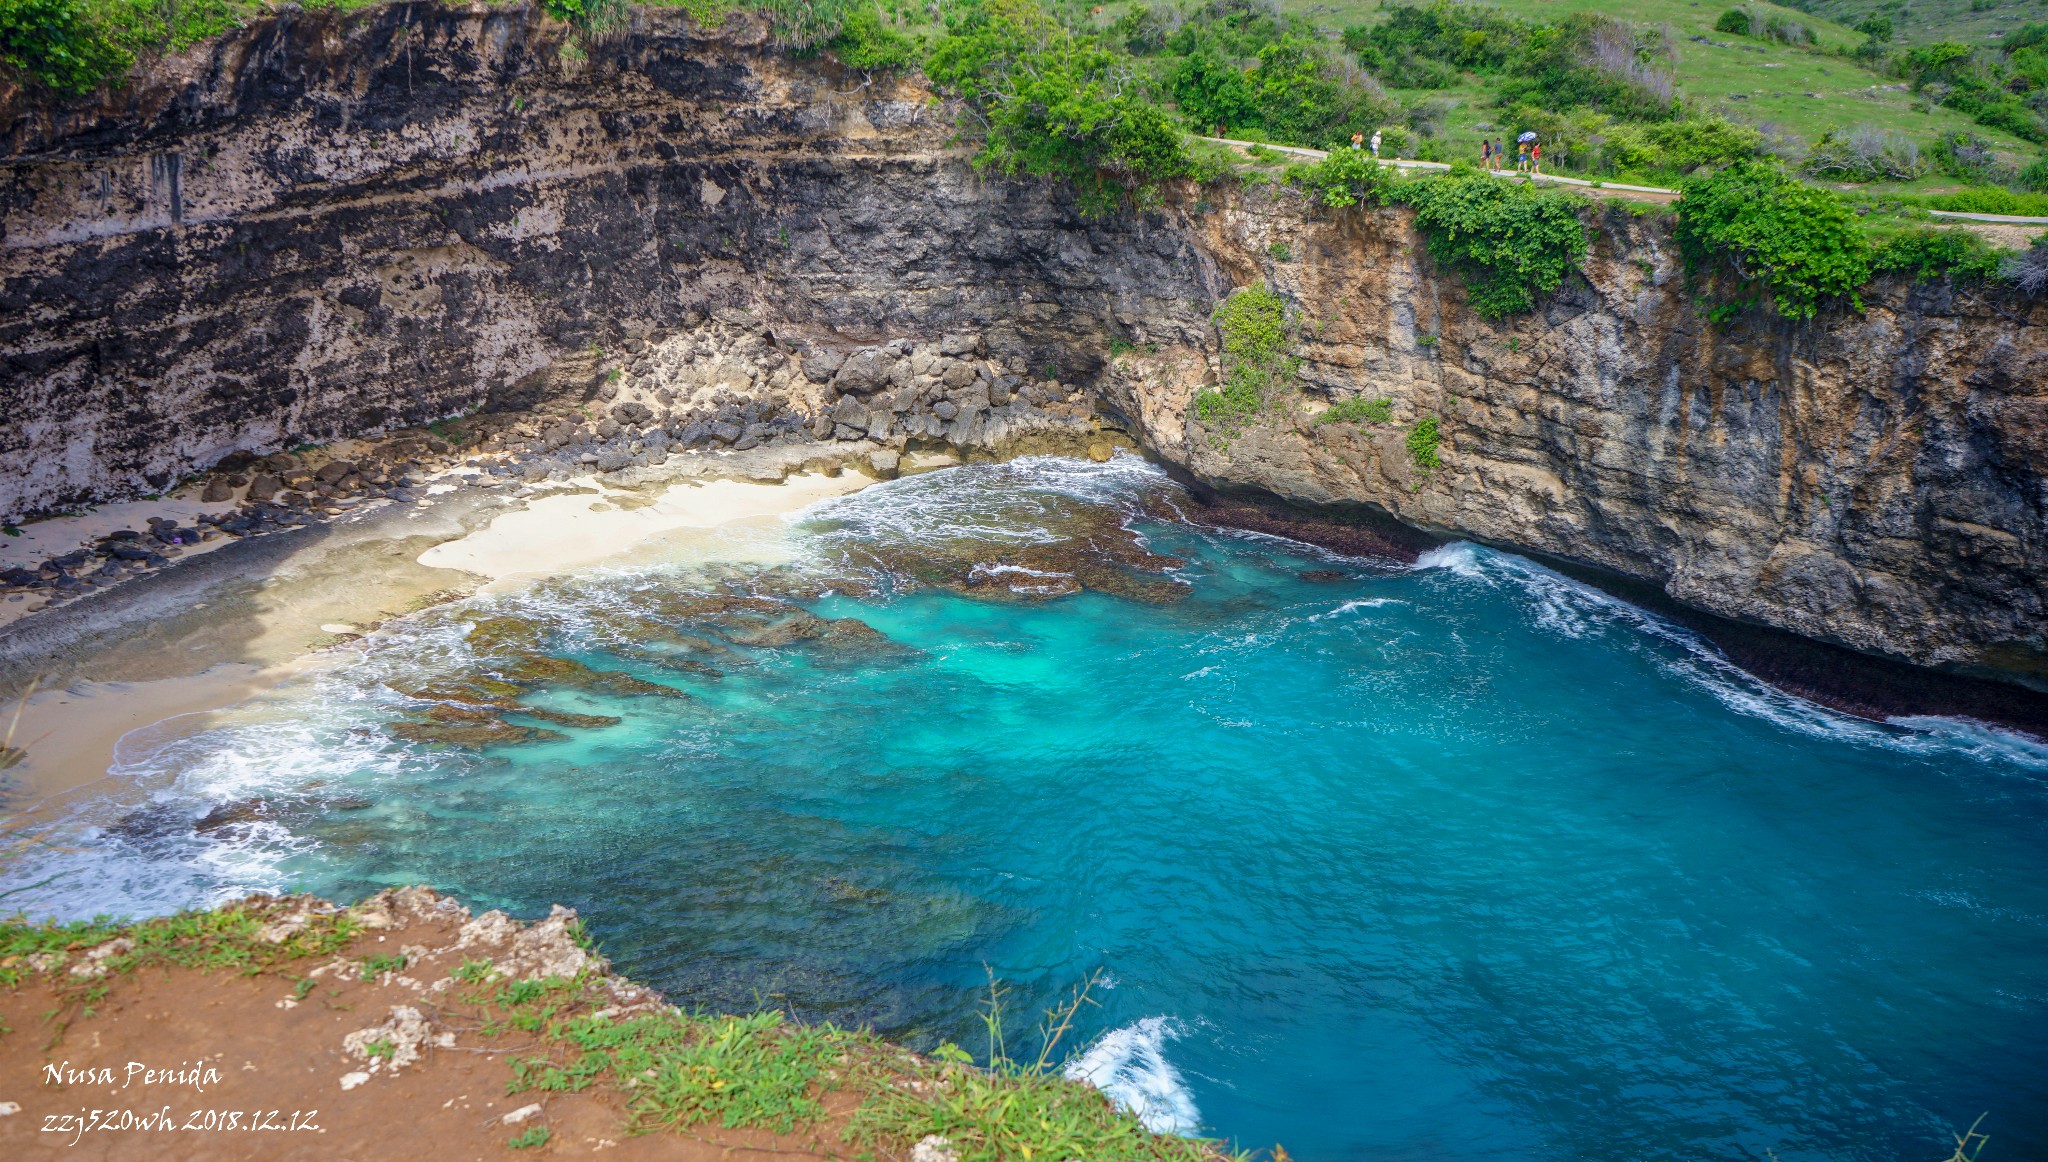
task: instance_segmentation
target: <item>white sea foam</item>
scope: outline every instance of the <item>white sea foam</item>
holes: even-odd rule
[[[143,916],[223,902],[256,891],[280,891],[292,886],[286,864],[316,845],[274,820],[254,819],[200,836],[191,825],[221,803],[301,796],[313,784],[339,785],[396,773],[408,757],[379,731],[365,728],[387,696],[360,682],[326,677],[308,686],[287,687],[270,698],[226,712],[204,729],[193,730],[190,715],[133,731],[117,742],[108,780],[61,812],[42,836],[49,853],[0,878],[7,905],[37,916],[75,919],[100,914]]]
[[[996,464],[977,464],[889,481],[813,506],[811,516],[834,527],[824,533],[827,540],[842,538],[858,542],[881,540],[917,544],[963,537],[999,543],[1053,543],[1064,536],[1031,521],[1030,507],[1063,499],[1125,507],[1146,491],[1168,481],[1163,470],[1137,456],[1121,454],[1102,464],[1071,457],[1033,456]]]
[[[1736,666],[1705,638],[1654,613],[1527,559],[1460,541],[1423,554],[1415,569],[1441,569],[1464,581],[1476,581],[1489,587],[1508,586],[1525,602],[1532,626],[1573,639],[1598,635],[1614,627],[1677,649],[1660,663],[1666,671],[1707,691],[1731,710],[1810,736],[1925,755],[1961,754],[1982,760],[2004,762],[2031,770],[2048,770],[2048,746],[2022,735],[1965,719],[1926,716],[1900,717],[1881,724],[1836,711],[1780,689]]]
[[[1086,1052],[1068,1063],[1063,1071],[1067,1078],[1085,1082],[1104,1092],[1120,1108],[1135,1114],[1147,1128],[1156,1132],[1192,1135],[1199,1131],[1201,1117],[1191,1094],[1177,1070],[1163,1057],[1164,1042],[1181,1036],[1181,1025],[1167,1017],[1152,1016],[1104,1034]]]
[[[1345,601],[1336,607],[1321,613],[1311,615],[1305,620],[1313,622],[1341,616],[1362,609],[1376,608],[1391,605],[1408,603],[1392,598],[1364,598]]]
[[[1478,563],[1479,547],[1468,542],[1458,541],[1424,552],[1416,560],[1414,568],[1419,570],[1434,569],[1444,569],[1463,577],[1478,577],[1483,575]]]

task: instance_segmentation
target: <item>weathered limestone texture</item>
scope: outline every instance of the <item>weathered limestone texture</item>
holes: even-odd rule
[[[1181,189],[1159,209],[1091,222],[1054,188],[980,178],[955,140],[951,113],[918,84],[783,57],[748,17],[700,30],[675,9],[652,10],[586,53],[534,10],[406,3],[347,14],[288,12],[165,65],[106,103],[53,108],[0,93],[7,156],[0,182],[0,515],[162,489],[226,456],[569,398],[527,438],[619,464],[693,441],[868,440],[888,451],[1014,447],[1023,433],[1087,428],[1091,409],[1203,483],[1313,505],[1377,509],[1422,528],[1537,551],[1652,582],[1689,605],[1858,649],[2048,687],[2048,311],[1939,286],[1878,288],[1866,313],[1712,328],[1684,288],[1665,219],[1605,211],[1586,271],[1533,315],[1489,324],[1466,309],[1460,278],[1431,264],[1404,211],[1316,211],[1286,189]],[[1227,440],[1191,420],[1192,396],[1218,374],[1210,308],[1229,289],[1265,279],[1300,315],[1301,384],[1249,431]],[[1315,424],[1327,403],[1360,396],[1392,400],[1390,425]],[[1406,431],[1428,415],[1440,420],[1442,466],[1425,473],[1406,454]],[[589,432],[562,413],[588,399]]]

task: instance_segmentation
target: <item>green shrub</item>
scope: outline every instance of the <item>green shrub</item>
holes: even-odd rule
[[[1665,170],[1688,171],[1701,166],[1720,166],[1763,154],[1765,138],[1759,130],[1714,116],[1683,121],[1617,125],[1607,132],[1602,156],[1609,169],[1648,171]]]
[[[1761,294],[1770,308],[1789,319],[1811,319],[1824,299],[1845,299],[1860,311],[1857,289],[1869,278],[1869,247],[1858,219],[1843,201],[1829,192],[1800,183],[1770,165],[1743,161],[1716,174],[1684,182],[1678,206],[1677,242],[1689,273],[1712,280],[1730,280],[1747,288],[1740,300],[1725,305],[1745,305]]]
[[[1427,472],[1440,466],[1439,448],[1440,440],[1439,422],[1435,416],[1427,416],[1418,421],[1406,437],[1406,447],[1412,461]]]
[[[1334,403],[1316,418],[1317,425],[1333,423],[1361,423],[1371,425],[1390,423],[1392,419],[1392,400],[1387,398],[1371,399],[1355,397]]]
[[[1502,181],[1467,167],[1445,176],[1405,183],[1400,198],[1417,209],[1416,226],[1423,234],[1433,257],[1459,270],[1466,280],[1474,310],[1490,320],[1532,309],[1537,295],[1554,291],[1587,252],[1586,232],[1578,217],[1579,204],[1573,197],[1524,183]]]
[[[1368,152],[1338,145],[1319,163],[1291,165],[1285,172],[1286,180],[1306,191],[1324,206],[1339,208],[1365,203],[1377,204],[1386,200],[1395,180],[1394,171],[1376,162]]]
[[[1871,273],[1878,275],[1892,274],[1903,275],[1916,282],[1951,276],[1960,282],[1984,281],[1997,277],[2006,255],[1994,249],[1978,235],[1965,230],[1942,230],[1922,228],[1889,238],[1873,247],[1870,262]]]
[[[1167,78],[1170,93],[1187,119],[1206,130],[1218,126],[1294,142],[1309,142],[1361,131],[1395,114],[1395,107],[1376,88],[1336,71],[1315,40],[1293,34],[1277,34],[1277,38],[1252,50],[1253,67],[1241,68],[1231,46],[1212,39],[1197,39]]]
[[[924,71],[936,85],[958,94],[972,107],[984,141],[975,164],[1001,173],[1062,180],[1072,184],[1083,212],[1103,215],[1130,198],[1142,202],[1155,198],[1159,182],[1193,173],[1183,135],[1164,111],[1144,99],[1129,72],[1130,60],[1072,35],[1032,0],[990,0],[965,10],[928,55]]]
[[[1262,284],[1238,289],[1214,310],[1214,318],[1223,344],[1223,383],[1219,389],[1197,393],[1194,402],[1196,415],[1207,426],[1217,429],[1225,440],[1237,434],[1266,408],[1274,389],[1291,380],[1298,364],[1287,352],[1290,328],[1285,302],[1270,288]]]
[[[80,95],[125,72],[134,61],[131,53],[112,41],[79,0],[0,0],[0,59],[40,85],[64,95]]]
[[[866,72],[903,68],[915,63],[916,45],[908,36],[885,24],[873,8],[861,8],[848,15],[839,32],[826,46],[848,67]]]
[[[1719,17],[1714,26],[1716,31],[1734,35],[1750,36],[1752,24],[1749,13],[1744,9],[1737,8],[1727,10]]]

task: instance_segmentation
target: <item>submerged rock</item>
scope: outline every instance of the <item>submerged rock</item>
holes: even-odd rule
[[[540,741],[557,741],[568,737],[555,731],[509,724],[497,719],[487,719],[482,721],[467,723],[422,722],[404,721],[392,724],[387,728],[394,736],[407,741],[481,749],[491,746]]]

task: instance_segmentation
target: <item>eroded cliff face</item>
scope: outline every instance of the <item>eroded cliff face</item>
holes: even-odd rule
[[[1551,554],[1654,583],[1689,605],[1877,653],[2048,684],[2047,315],[1931,287],[1884,289],[1864,314],[1715,331],[1691,305],[1662,219],[1606,212],[1584,275],[1530,316],[1489,325],[1465,309],[1460,279],[1432,266],[1402,211],[1314,212],[1287,190],[1180,190],[1159,210],[1091,222],[1053,188],[979,178],[954,140],[951,113],[917,85],[782,57],[747,19],[706,31],[663,9],[584,53],[530,10],[406,4],[349,15],[290,13],[165,67],[110,104],[50,111],[18,96],[0,108],[9,141],[0,276],[0,509],[17,514],[163,487],[237,449],[260,452],[614,383],[654,405],[699,354],[720,370],[716,386],[831,420],[776,438],[867,439],[907,447],[980,441],[1005,399],[1058,408],[1073,384],[1160,456],[1206,484],[1341,509],[1382,511],[1418,527]],[[1190,420],[1192,395],[1218,372],[1210,307],[1233,287],[1265,279],[1299,311],[1301,378],[1252,429],[1228,440]],[[1320,408],[1354,396],[1393,400],[1391,425],[1316,424]],[[1418,470],[1402,443],[1409,425],[1439,417],[1442,466]],[[959,358],[915,368],[911,342],[949,349]],[[746,349],[730,361],[703,338],[714,331]]]
[[[1402,211],[1360,210],[1314,215],[1286,193],[1242,197],[1190,224],[1203,249],[1239,284],[1266,279],[1301,309],[1302,397],[1273,420],[1228,441],[1185,422],[1195,384],[1190,362],[1139,355],[1105,392],[1138,418],[1157,449],[1204,480],[1322,504],[1366,502],[1411,524],[1580,561],[1656,583],[1683,604],[1921,663],[2045,676],[2042,633],[2048,617],[2048,329],[2038,306],[2029,325],[2004,305],[1937,286],[1883,286],[1862,315],[1839,313],[1809,326],[1757,319],[1723,332],[1708,324],[1685,286],[1667,221],[1614,206],[1601,217],[1585,273],[1531,315],[1488,324],[1466,309],[1461,280],[1433,268]],[[1333,399],[1391,398],[1394,424],[1317,424],[1315,413]],[[1420,469],[1403,442],[1409,425],[1423,416],[1439,417],[1442,467]],[[1268,257],[1273,242],[1285,244],[1293,260]]]

